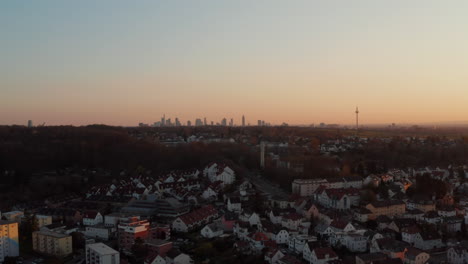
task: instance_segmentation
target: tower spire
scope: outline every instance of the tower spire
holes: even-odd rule
[[[356,135],[359,129],[359,110],[357,106],[356,107],[356,112],[355,110],[356,118]]]

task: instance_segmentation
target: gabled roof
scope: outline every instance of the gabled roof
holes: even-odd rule
[[[194,223],[201,221],[218,213],[216,209],[211,205],[208,205],[201,208],[195,210],[179,217],[186,225],[191,225]]]
[[[410,260],[415,260],[417,256],[421,254],[421,253],[425,253],[424,251],[414,247],[408,247],[406,252],[405,254],[405,258],[412,259]]]
[[[315,254],[317,257],[317,259],[321,260],[326,259],[326,258],[328,254],[328,258],[336,258],[337,256],[337,255],[333,250],[332,248],[328,247],[324,247],[322,248],[316,248],[311,251],[315,252]]]
[[[342,230],[346,228],[346,227],[349,223],[349,222],[342,220],[333,220],[330,225],[331,227]]]
[[[85,212],[83,216],[83,218],[91,219],[95,219],[98,213],[99,212],[93,211],[87,211],[89,212]]]

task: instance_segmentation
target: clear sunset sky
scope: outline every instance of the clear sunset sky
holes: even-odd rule
[[[320,0],[280,0],[198,0],[132,1],[122,0],[38,1],[6,0],[0,2],[0,124],[25,124],[29,118],[36,123],[81,125],[99,123],[114,125],[135,125],[139,122],[153,123],[163,114],[184,121],[198,117],[219,121],[222,117],[233,118],[238,125],[243,113],[252,125],[260,118],[273,123],[307,124],[323,122],[349,124],[354,122],[354,108],[359,105],[362,124],[389,123],[417,123],[468,120],[468,1],[416,0]]]

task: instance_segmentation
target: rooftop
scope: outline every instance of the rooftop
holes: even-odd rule
[[[102,243],[97,243],[93,244],[88,244],[86,247],[100,254],[101,255],[108,255],[119,254],[119,252],[106,245]]]

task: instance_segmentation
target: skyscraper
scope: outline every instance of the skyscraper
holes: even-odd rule
[[[221,124],[223,126],[227,126],[227,119],[225,118],[223,118]]]
[[[207,120],[205,116],[204,119],[204,126],[207,126]]]
[[[203,126],[203,123],[201,119],[199,118],[198,117],[195,121],[195,126]]]
[[[33,123],[32,120],[28,120],[28,128],[29,128],[33,127]]]
[[[231,118],[230,121],[229,125],[232,127],[234,124],[233,118]]]
[[[161,119],[161,126],[165,126],[165,113]]]
[[[242,119],[242,127],[245,127],[245,117],[243,114]]]

